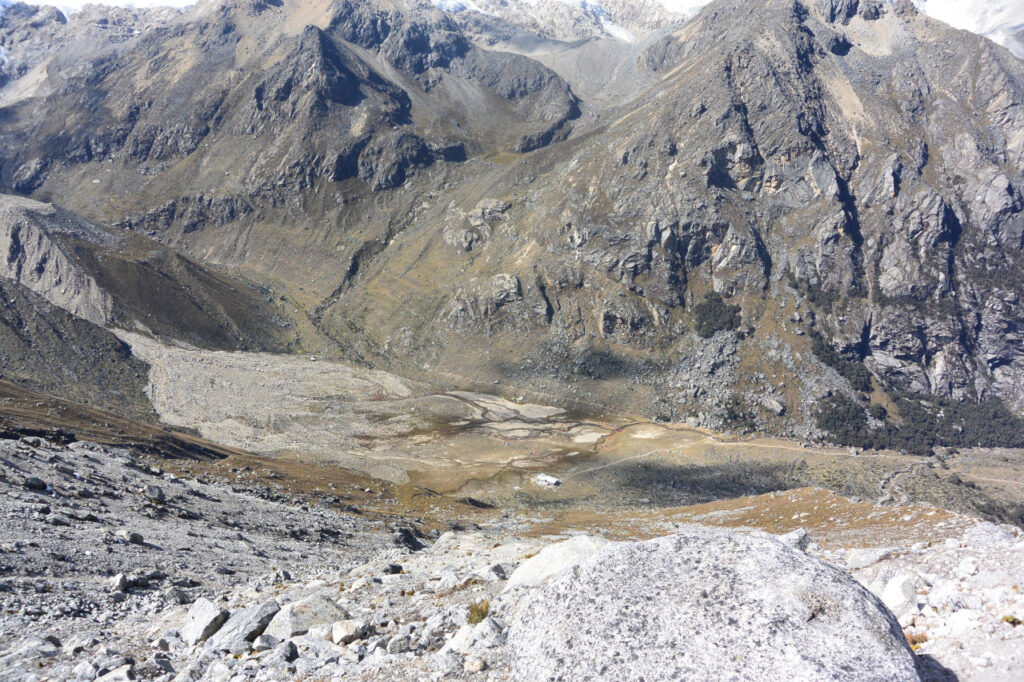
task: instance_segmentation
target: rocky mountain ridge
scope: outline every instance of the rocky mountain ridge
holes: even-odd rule
[[[570,402],[621,403],[654,416],[713,426],[820,435],[814,409],[829,393],[859,401],[865,421],[858,443],[901,424],[899,401],[905,396],[930,397],[932,416],[942,413],[941,402],[998,400],[1021,412],[1020,306],[1022,65],[1003,49],[918,15],[909,3],[820,2],[714,3],[673,33],[659,28],[637,44],[606,40],[571,42],[535,34],[530,43],[421,3],[325,2],[317,5],[207,4],[142,32],[134,26],[154,15],[100,8],[69,18],[18,5],[4,13],[3,186],[77,211],[90,219],[151,236],[199,261],[290,299],[315,329],[292,346],[326,337],[337,355],[422,379],[442,368],[470,382],[509,381]],[[702,311],[717,316],[712,290],[741,308],[741,319],[704,340]],[[725,356],[694,369],[685,357]],[[766,387],[781,410],[761,406]],[[868,415],[870,405],[886,409],[889,420]]]

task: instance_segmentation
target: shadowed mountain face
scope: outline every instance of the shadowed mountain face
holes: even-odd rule
[[[111,333],[52,305],[36,294],[0,278],[0,345],[3,349],[0,379],[38,390],[61,395],[70,400],[112,410],[134,417],[152,417],[152,409],[144,391],[148,366],[132,356],[129,347]]]
[[[58,204],[98,222],[157,239],[196,262],[264,286],[267,297],[295,302],[301,319],[291,349],[324,335],[340,354],[409,375],[462,383],[507,382],[558,401],[615,406],[713,426],[728,424],[789,433],[813,434],[813,416],[828,393],[864,398],[898,413],[889,396],[907,394],[959,401],[999,398],[1019,414],[1024,408],[1024,311],[1019,295],[1024,283],[1024,64],[993,43],[917,15],[911,3],[864,0],[720,0],[684,24],[666,25],[654,13],[632,22],[636,43],[599,39],[557,40],[577,29],[538,32],[527,22],[466,12],[449,15],[423,2],[325,1],[209,4],[183,14],[90,8],[67,19],[52,11],[15,5],[0,18],[0,44],[6,49],[0,84],[0,189]],[[882,428],[878,410],[867,424]]]
[[[283,351],[288,349],[289,324],[262,290],[226,278],[145,237],[121,231],[103,228],[62,209],[21,197],[0,194],[0,276],[13,281],[12,286],[28,289],[75,317],[99,327],[133,329],[186,342],[192,346],[239,350],[261,349]]]

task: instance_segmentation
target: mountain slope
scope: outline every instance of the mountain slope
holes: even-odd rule
[[[37,295],[4,279],[0,279],[0,344],[3,353],[0,359],[0,379],[36,390],[60,395],[68,400],[113,410],[134,417],[152,417],[153,413],[144,390],[147,378],[148,365],[132,356],[130,349],[113,334],[52,305]]]
[[[7,10],[0,30],[10,55],[0,99],[1,184],[156,239],[295,302],[340,354],[409,375],[463,384],[506,382],[541,396],[597,410],[603,404],[706,425],[813,435],[828,426],[815,417],[826,398],[863,422],[842,439],[870,443],[910,429],[920,415],[906,396],[928,397],[927,419],[945,419],[940,402],[974,404],[995,398],[1024,411],[1021,290],[1024,223],[1024,65],[1000,47],[917,14],[911,4],[847,0],[751,3],[720,0],[671,33],[656,27],[635,43],[600,38],[574,41],[443,12],[424,2],[324,2],[209,4],[170,19],[98,8],[73,15],[66,25],[29,9]]]
[[[0,195],[0,275],[34,292],[73,315],[98,326],[138,329],[208,348],[286,350],[289,323],[263,292],[207,269],[146,238],[121,231],[105,229],[68,212],[49,205],[15,196]]]

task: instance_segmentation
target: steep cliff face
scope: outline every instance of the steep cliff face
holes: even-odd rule
[[[284,314],[256,288],[215,273],[144,237],[103,228],[55,206],[16,196],[0,194],[0,277],[35,293],[54,306],[96,326],[138,329],[205,347],[286,350],[290,333]]]
[[[77,316],[101,326],[109,322],[112,316],[112,302],[109,294],[99,287],[95,280],[75,264],[73,256],[51,237],[51,232],[72,234],[76,231],[86,232],[92,238],[109,244],[112,240],[84,221],[77,221],[67,214],[60,215],[53,206],[17,197],[4,197],[0,204],[0,252],[5,256],[0,262],[0,276],[14,281],[39,294],[53,304]]]
[[[972,403],[994,397],[1024,412],[1024,311],[1018,294],[1024,283],[1024,64],[995,44],[918,15],[910,1],[826,0],[712,3],[684,25],[653,10],[635,15],[636,41],[595,37],[573,42],[520,21],[439,10],[425,2],[227,3],[157,19],[143,12],[89,9],[64,23],[41,10],[9,9],[0,24],[8,81],[0,90],[0,184],[172,245],[197,260],[257,281],[301,307],[314,331],[333,339],[338,353],[411,374],[450,377],[457,382],[506,381],[561,399],[622,407],[707,424],[814,434],[813,416],[828,393],[871,401],[896,416],[901,394]],[[867,423],[877,430],[885,417],[876,408]]]

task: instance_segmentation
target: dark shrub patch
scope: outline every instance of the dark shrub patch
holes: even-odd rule
[[[849,382],[854,389],[861,392],[870,392],[872,375],[860,358],[853,360],[847,358],[837,352],[819,332],[813,330],[810,334],[812,351],[821,362],[834,369]]]
[[[868,429],[865,410],[856,402],[845,396],[837,395],[825,399],[815,416],[818,427],[829,434],[831,439],[837,444],[868,448],[897,450],[919,455],[930,455],[935,447],[1024,447],[1024,420],[1013,413],[999,400],[991,399],[981,402],[956,402],[907,396],[899,396],[896,401],[902,419],[900,424],[888,423],[877,429]],[[884,408],[871,406],[872,416],[878,420],[885,419]]]
[[[694,306],[694,315],[696,323],[695,330],[701,338],[709,338],[719,331],[735,331],[741,323],[740,306],[726,303],[719,293],[711,291],[707,294],[704,301]]]

